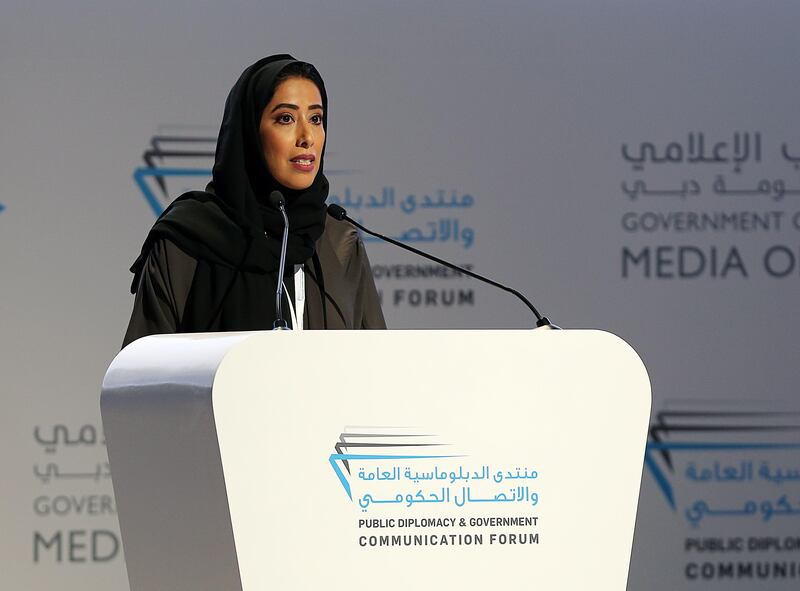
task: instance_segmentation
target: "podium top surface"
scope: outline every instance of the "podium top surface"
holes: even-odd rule
[[[226,356],[241,348],[263,347],[301,354],[306,361],[319,363],[322,369],[335,373],[354,363],[354,358],[368,358],[376,347],[386,353],[393,349],[407,351],[410,346],[415,350],[417,361],[428,351],[433,356],[424,363],[435,363],[444,347],[459,354],[455,357],[467,359],[470,346],[486,353],[486,363],[500,352],[491,348],[530,347],[539,348],[543,346],[552,354],[579,355],[584,352],[610,360],[625,360],[631,368],[637,367],[646,374],[646,369],[635,351],[623,340],[612,333],[592,329],[534,330],[427,330],[373,331],[266,331],[219,333],[195,333],[156,335],[141,338],[125,347],[113,360],[103,380],[103,391],[160,384],[167,382],[210,386],[218,369]],[[544,359],[528,359],[532,369],[537,366],[544,370]],[[310,354],[307,347],[324,349]]]

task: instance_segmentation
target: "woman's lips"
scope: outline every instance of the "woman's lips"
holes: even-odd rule
[[[312,154],[303,154],[298,156],[291,159],[290,162],[295,169],[301,172],[313,172],[315,165],[315,156]]]

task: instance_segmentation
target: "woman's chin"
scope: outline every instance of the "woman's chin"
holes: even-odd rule
[[[305,175],[299,178],[293,178],[275,179],[287,189],[297,191],[308,189],[313,183],[315,176],[309,175]]]

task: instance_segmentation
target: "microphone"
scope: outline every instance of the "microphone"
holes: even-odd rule
[[[276,306],[276,318],[273,324],[273,330],[290,330],[283,316],[282,309],[283,279],[285,268],[289,221],[286,213],[284,196],[277,190],[270,193],[269,198],[270,204],[281,212],[284,222],[284,228],[282,240],[277,282],[275,306]]]
[[[536,324],[537,328],[545,327],[551,329],[561,329],[556,325],[552,324],[546,317],[542,316],[529,300],[516,290],[434,256],[386,236],[371,231],[348,216],[344,208],[336,204],[330,204],[327,209],[327,213],[336,220],[348,222],[366,233],[423,257],[433,261],[471,277],[477,279],[514,295],[522,301],[533,313],[537,319]]]

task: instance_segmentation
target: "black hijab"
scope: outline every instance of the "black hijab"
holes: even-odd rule
[[[292,266],[311,259],[321,282],[321,270],[313,246],[324,230],[328,182],[322,172],[324,149],[319,159],[318,173],[311,186],[304,190],[291,190],[279,184],[271,175],[264,160],[259,131],[261,113],[273,95],[281,73],[291,64],[302,64],[286,53],[261,59],[243,72],[228,95],[217,144],[212,179],[205,191],[194,191],[181,195],[161,215],[149,233],[141,252],[131,269],[134,275],[131,291],[136,292],[144,265],[154,242],[166,238],[198,262],[178,332],[252,330],[271,328],[275,317],[274,301],[283,223],[281,213],[269,204],[268,197],[273,190],[280,190],[286,198],[289,229],[286,284],[293,293]],[[327,96],[321,78],[310,65],[321,95],[323,108],[323,126],[327,129]]]

